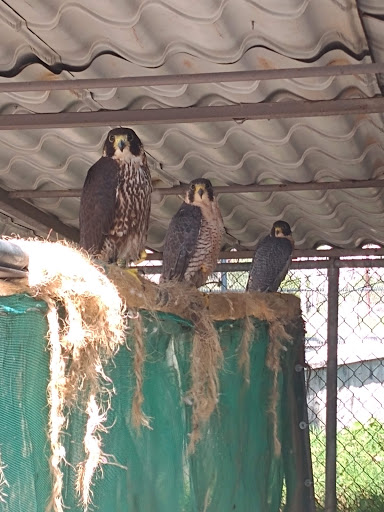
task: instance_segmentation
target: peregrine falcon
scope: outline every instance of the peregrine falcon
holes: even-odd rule
[[[269,235],[262,239],[256,247],[249,275],[247,286],[247,291],[272,292],[276,292],[287,273],[291,262],[294,243],[290,226],[287,222],[281,220],[274,223]]]
[[[103,155],[89,170],[85,180],[81,197],[79,218],[80,226],[80,245],[92,254],[109,263],[113,263],[119,260],[124,260],[128,263],[139,259],[145,248],[150,212],[152,185],[146,157],[143,146],[139,138],[132,129],[122,127],[111,130],[108,134],[104,144]]]
[[[199,287],[205,284],[209,275],[213,272],[216,266],[224,230],[224,226],[219,207],[215,198],[211,182],[202,178],[191,181],[183,203],[178,211],[171,220],[165,240],[163,255],[163,270],[161,278],[161,282],[173,280],[178,281],[185,281]]]

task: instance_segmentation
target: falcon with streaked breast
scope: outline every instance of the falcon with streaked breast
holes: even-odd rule
[[[107,263],[112,263],[123,260],[128,263],[138,261],[144,253],[149,222],[151,202],[152,183],[145,152],[140,139],[132,129],[122,127],[110,130],[104,144],[103,155],[89,170],[85,180],[81,197],[79,218],[80,228],[80,245],[91,254],[100,258]]]
[[[170,281],[185,281],[197,287],[203,286],[216,267],[224,231],[224,226],[220,210],[216,200],[211,182],[207,179],[202,178],[191,181],[183,203],[171,221],[166,235],[163,253],[163,267],[161,282]]]
[[[274,223],[269,235],[262,239],[256,247],[251,266],[247,286],[247,291],[272,292],[276,292],[287,273],[291,262],[294,245],[291,229],[289,224],[285,221],[279,220]]]

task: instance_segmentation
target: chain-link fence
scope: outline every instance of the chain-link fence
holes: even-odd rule
[[[339,279],[338,363],[337,458],[337,478],[336,482],[338,510],[347,512],[382,512],[384,508],[384,404],[384,268],[341,268]],[[307,371],[308,399],[315,495],[319,510],[323,510],[325,491],[326,399],[327,325],[327,296],[328,286],[326,269],[306,270],[292,270],[282,286],[282,290],[300,295],[303,315],[306,322],[306,357],[309,367]]]
[[[366,260],[365,264],[372,265],[365,268],[357,267],[362,260],[356,261],[356,267],[350,267],[354,263],[349,260],[349,268],[340,268],[339,281],[338,362],[337,461],[337,500],[339,512],[384,512],[384,267],[375,266],[375,258]],[[306,268],[317,264],[312,260],[310,265],[305,261],[296,262],[281,286],[280,291],[300,296],[302,311],[306,325],[307,395],[314,481],[315,497],[318,511],[324,511],[326,462],[326,402],[328,286],[327,268]],[[249,260],[233,260],[221,266],[226,270],[215,274],[203,289],[217,292],[229,290],[241,292],[245,290],[249,272],[241,270],[249,265]],[[157,282],[159,276],[155,273],[150,275],[145,275]],[[318,258],[319,267],[324,266],[325,261]]]

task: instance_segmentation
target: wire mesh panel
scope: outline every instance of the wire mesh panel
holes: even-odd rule
[[[340,270],[339,324],[338,399],[338,476],[337,487],[340,505],[346,510],[353,510],[378,512],[384,510],[384,482],[382,477],[384,470],[384,313],[384,268],[346,268]]]
[[[384,340],[383,323],[384,268],[341,268],[340,273],[339,297],[338,366],[337,459],[337,489],[338,511],[384,511],[384,486],[382,478],[378,478],[384,469],[384,416],[383,412],[384,398]],[[325,448],[326,444],[325,427],[326,416],[327,306],[327,270],[295,270],[290,273],[282,287],[284,291],[297,285],[296,293],[300,293],[303,314],[306,321],[306,357],[309,367],[307,371],[308,399],[315,492],[319,510],[323,510],[325,490]]]
[[[384,406],[384,267],[375,266],[375,258],[364,261],[368,266],[362,269],[356,261],[356,267],[340,268],[339,286],[338,357],[337,465],[337,480],[336,484],[338,512],[384,512]],[[319,512],[324,510],[325,491],[326,425],[327,331],[328,299],[328,280],[323,258],[317,258],[318,268],[304,268],[316,266],[316,261],[296,261],[279,290],[299,296],[306,327],[306,373],[308,409],[316,504]],[[249,272],[236,270],[214,273],[203,291],[245,291]],[[234,269],[245,267],[251,260],[231,260]]]

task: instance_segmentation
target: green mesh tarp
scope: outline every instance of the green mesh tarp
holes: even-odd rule
[[[103,449],[108,461],[94,478],[92,508],[101,512],[231,512],[279,512],[284,469],[290,471],[290,480],[294,480],[295,463],[290,461],[289,411],[286,405],[277,407],[279,430],[284,440],[283,455],[278,457],[274,454],[271,418],[269,413],[272,375],[265,365],[268,336],[267,325],[255,320],[255,338],[251,344],[251,381],[248,387],[238,369],[237,349],[242,335],[242,320],[216,323],[225,359],[224,368],[220,375],[220,400],[216,411],[212,416],[193,455],[186,455],[190,431],[191,407],[186,396],[190,386],[190,354],[193,329],[189,323],[171,315],[159,314],[155,317],[143,312],[147,356],[144,368],[144,411],[151,419],[152,430],[143,428],[140,435],[132,428],[130,414],[132,397],[135,384],[132,367],[133,354],[124,345],[106,369],[115,389],[106,425],[108,429],[103,435]],[[51,491],[51,481],[48,463],[50,449],[47,431],[48,406],[46,397],[49,374],[49,354],[46,341],[46,304],[23,295],[0,298],[0,454],[7,482],[5,503],[0,502],[0,510],[14,512],[43,512]],[[74,488],[76,466],[84,460],[83,443],[86,418],[80,404],[71,411],[69,424],[65,432],[66,459],[68,464],[64,467],[64,504],[72,511],[81,511]],[[284,397],[286,378],[283,371],[279,378],[279,391]]]

